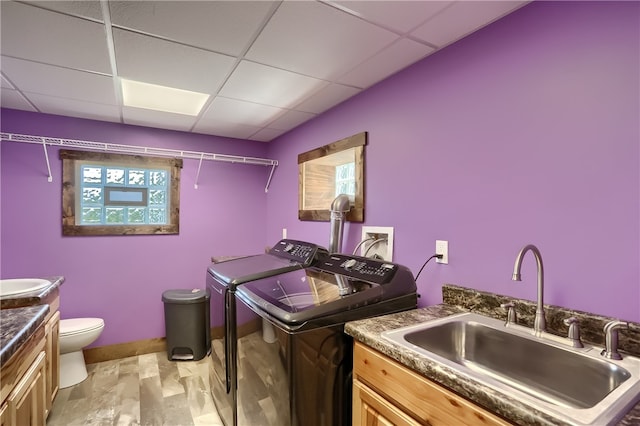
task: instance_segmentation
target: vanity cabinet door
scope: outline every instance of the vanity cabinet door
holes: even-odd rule
[[[57,310],[51,317],[46,324],[46,386],[47,404],[46,403],[47,416],[50,411],[54,400],[59,388],[60,355],[59,336],[60,313]]]
[[[43,350],[37,357],[27,372],[15,387],[9,396],[7,403],[7,407],[11,426],[43,426],[46,422],[46,380],[45,376],[46,372],[46,356]]]

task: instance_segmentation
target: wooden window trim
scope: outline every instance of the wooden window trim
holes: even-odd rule
[[[157,157],[72,150],[59,150],[59,157],[62,161],[62,232],[64,236],[130,235],[179,234],[179,200],[180,172],[183,165],[183,159]],[[152,168],[157,167],[170,169],[170,181],[169,185],[170,203],[168,210],[169,224],[163,225],[76,225],[76,162],[89,160],[116,166]]]

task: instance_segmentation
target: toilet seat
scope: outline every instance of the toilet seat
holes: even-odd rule
[[[70,336],[83,333],[89,332],[94,330],[99,329],[104,327],[104,320],[100,318],[75,318],[71,319],[64,319],[60,321],[60,336]]]

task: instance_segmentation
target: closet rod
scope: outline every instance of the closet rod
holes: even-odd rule
[[[177,157],[182,158],[254,165],[271,166],[272,168],[265,190],[267,192],[276,166],[278,165],[278,161],[269,159],[202,152],[149,147],[79,140],[29,135],[0,132],[0,136],[3,141],[7,141],[47,145],[79,148],[91,150],[104,151],[133,154],[143,154],[161,156]]]

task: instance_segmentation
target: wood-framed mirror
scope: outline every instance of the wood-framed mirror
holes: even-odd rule
[[[348,194],[350,201],[350,209],[346,216],[346,221],[359,222],[364,222],[364,155],[367,142],[367,132],[363,132],[298,155],[299,175],[299,207],[298,216],[300,220],[309,221],[330,221],[331,202],[340,194]]]

